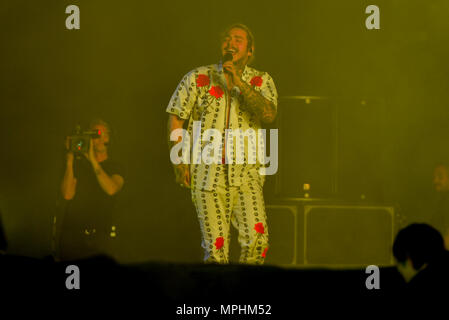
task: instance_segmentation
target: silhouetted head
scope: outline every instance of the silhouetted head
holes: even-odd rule
[[[411,280],[417,273],[423,269],[430,263],[439,258],[445,250],[443,237],[436,229],[427,224],[412,224],[398,232],[393,245],[393,254],[397,262],[397,266],[399,271],[404,277],[407,282]]]

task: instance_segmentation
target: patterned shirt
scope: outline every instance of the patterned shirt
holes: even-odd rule
[[[260,120],[251,113],[245,109],[245,102],[237,87],[228,90],[221,63],[212,65],[199,67],[186,74],[179,84],[166,109],[167,112],[185,120],[189,119],[188,130],[192,145],[194,135],[195,121],[198,129],[198,120],[201,124],[201,136],[204,141],[204,131],[208,129],[217,129],[221,134],[222,144],[226,143],[225,134],[225,129],[235,130],[240,129],[244,132],[249,129],[255,130],[256,134],[261,127]],[[216,189],[217,185],[228,186],[239,186],[248,179],[257,179],[263,185],[264,177],[259,174],[259,169],[262,165],[258,160],[255,164],[248,160],[248,139],[241,139],[239,145],[234,141],[231,153],[234,161],[227,160],[227,164],[205,163],[201,159],[201,163],[190,162],[191,180],[192,189],[211,190]],[[272,78],[268,73],[259,71],[245,65],[241,79],[250,85],[253,89],[259,92],[277,107],[277,92]],[[237,163],[236,148],[244,152],[244,163]],[[264,139],[258,139],[256,148],[264,148]],[[201,141],[201,150],[211,142]],[[256,149],[252,146],[251,152],[256,156]],[[201,156],[198,152],[198,160]],[[227,173],[227,177],[223,176]]]

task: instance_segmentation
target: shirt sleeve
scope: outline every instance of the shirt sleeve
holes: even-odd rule
[[[195,70],[193,70],[184,76],[184,77],[178,85],[170,100],[165,112],[176,115],[180,118],[184,119],[188,119],[195,104],[197,97],[197,88],[195,84]]]
[[[113,174],[119,175],[125,180],[126,175],[125,168],[121,163],[115,162],[109,162],[109,161],[103,164],[103,170],[110,176],[115,175]]]
[[[273,103],[276,108],[277,108],[278,100],[278,96],[276,88],[274,82],[272,78],[269,74],[265,72],[262,77],[262,86],[260,92],[264,97]]]

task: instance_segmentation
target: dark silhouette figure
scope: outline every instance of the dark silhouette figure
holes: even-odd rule
[[[399,231],[394,242],[393,249],[393,253],[397,263],[397,267],[407,283],[406,290],[412,293],[428,293],[430,294],[447,290],[449,283],[449,252],[445,249],[443,237],[436,229],[427,224],[412,224]]]

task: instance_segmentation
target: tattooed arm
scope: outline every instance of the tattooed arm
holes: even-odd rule
[[[225,71],[225,75],[228,82],[229,88],[235,85],[239,87],[244,101],[245,106],[255,117],[260,119],[263,123],[272,123],[275,119],[277,112],[276,105],[275,107],[274,103],[265,98],[261,93],[256,91],[249,85],[241,79],[241,71],[239,72],[231,61],[227,61],[222,65]]]
[[[262,96],[262,94],[256,91],[248,84],[241,80],[236,84],[240,89],[246,106],[249,112],[250,112],[260,119],[263,123],[271,123],[275,120],[277,112],[275,105],[269,100]]]

